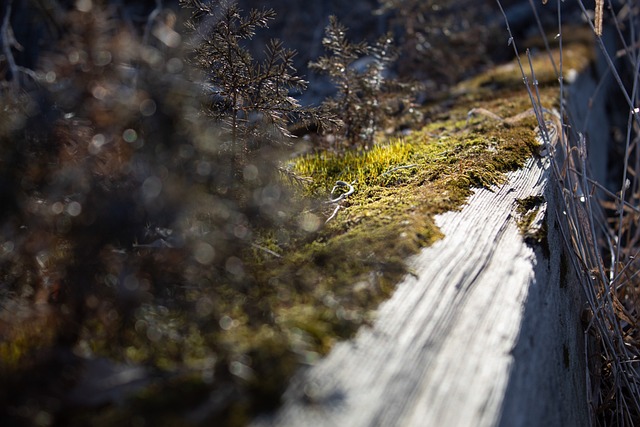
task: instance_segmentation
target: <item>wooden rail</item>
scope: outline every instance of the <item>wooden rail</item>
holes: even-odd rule
[[[581,293],[566,257],[558,225],[558,215],[563,215],[550,184],[549,158],[531,158],[525,167],[508,175],[508,182],[492,189],[478,189],[461,211],[447,213],[437,217],[437,223],[446,237],[411,260],[415,275],[408,276],[398,287],[393,297],[381,306],[373,327],[360,331],[353,340],[338,344],[325,359],[299,374],[285,394],[283,407],[276,414],[256,419],[254,426],[416,426],[589,426],[586,390],[584,340],[580,325]],[[518,201],[543,195],[545,201],[538,208],[537,219],[547,223],[546,236],[541,242],[527,242],[518,226]]]

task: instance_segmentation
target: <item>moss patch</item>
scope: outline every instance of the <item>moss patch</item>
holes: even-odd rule
[[[539,242],[546,238],[546,231],[545,227],[539,228],[532,228],[533,223],[544,204],[545,200],[543,196],[531,196],[525,198],[516,200],[517,225],[522,235],[527,239]]]
[[[481,116],[467,117],[470,108],[486,108],[506,118],[530,109],[530,99],[524,88],[506,88],[486,101],[470,102],[467,96],[460,97],[447,111],[439,110],[426,125],[407,136],[380,140],[372,150],[341,153],[319,152],[296,159],[290,166],[299,175],[311,178],[311,182],[302,191],[321,201],[301,215],[298,224],[301,232],[284,245],[271,236],[265,237],[260,244],[282,254],[280,259],[263,252],[256,253],[257,278],[266,285],[257,287],[252,298],[260,302],[263,312],[271,313],[274,333],[288,335],[290,347],[302,362],[312,361],[329,350],[336,340],[351,336],[359,326],[370,321],[372,311],[393,292],[395,283],[408,273],[405,259],[443,236],[432,221],[435,214],[460,208],[474,189],[504,182],[504,173],[521,167],[528,158],[539,151],[534,130],[537,122],[532,116],[511,124]],[[338,180],[352,185],[355,192],[342,201],[336,214],[336,204],[325,203]],[[541,88],[540,96],[551,108],[557,96],[557,88]],[[424,109],[429,115],[432,107]]]
[[[454,92],[478,99],[492,98],[496,96],[501,97],[501,91],[511,89],[521,90],[523,85],[523,77],[517,62],[513,61],[496,67],[458,85]],[[563,30],[563,36],[565,45],[563,50],[562,63],[563,77],[566,83],[570,83],[579,73],[587,68],[594,58],[594,51],[589,40],[593,40],[593,35],[587,28],[575,28],[570,30]],[[557,73],[560,69],[560,55],[558,49],[554,49],[550,54],[541,54],[532,56],[531,65],[524,54],[521,59],[522,65],[525,72],[528,84],[537,83],[540,88],[555,87],[557,96],[557,88],[558,82]],[[554,37],[549,37],[550,42],[554,41]],[[531,74],[532,68],[535,74]]]
[[[442,103],[423,107],[423,114],[430,120],[404,137],[379,137],[373,149],[341,153],[317,152],[292,160],[290,167],[297,175],[311,178],[309,182],[296,188],[301,199],[317,201],[298,215],[284,222],[280,230],[253,230],[253,244],[240,253],[228,253],[226,272],[212,271],[194,273],[194,262],[173,249],[139,249],[141,261],[179,265],[181,270],[165,279],[167,287],[157,289],[155,299],[145,299],[145,295],[127,319],[108,298],[87,302],[105,317],[84,324],[76,351],[152,367],[160,374],[153,386],[117,405],[109,405],[91,414],[93,425],[112,425],[139,415],[155,425],[243,425],[255,413],[275,407],[291,376],[301,365],[314,363],[339,340],[352,336],[361,325],[371,322],[375,308],[392,294],[396,283],[409,273],[405,259],[443,236],[434,223],[434,215],[461,208],[474,189],[504,182],[506,172],[519,168],[539,150],[535,137],[536,120],[532,115],[512,123],[481,116],[468,116],[470,109],[481,108],[507,119],[531,108],[518,68],[510,65],[460,85],[445,108]],[[30,336],[0,343],[0,354],[15,367],[23,355],[38,348],[34,339],[49,336],[36,328]],[[541,70],[538,76],[541,103],[549,109],[557,103],[557,89]],[[333,191],[334,200],[351,185],[355,191],[338,203],[327,203],[337,181],[347,183]],[[158,286],[159,279],[150,270],[147,277],[138,278],[141,285]],[[218,214],[210,212],[192,223],[203,227]],[[104,293],[114,292],[108,273],[104,275]],[[202,209],[224,207],[201,199]],[[83,425],[85,418],[69,419],[66,425]],[[119,252],[113,251],[109,256],[127,261]],[[245,233],[245,223],[237,223],[238,232]],[[213,257],[210,246],[202,255]],[[522,209],[530,210],[526,201]]]

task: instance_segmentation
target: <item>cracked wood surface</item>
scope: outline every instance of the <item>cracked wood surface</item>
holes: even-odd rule
[[[353,340],[337,344],[327,357],[299,374],[285,394],[282,408],[275,414],[256,419],[253,426],[487,426],[588,425],[581,337],[579,330],[579,298],[573,289],[567,290],[566,275],[561,272],[560,238],[554,217],[556,208],[551,209],[547,248],[526,244],[517,225],[516,200],[543,194],[548,200],[554,196],[547,190],[549,159],[530,159],[523,169],[509,174],[507,183],[490,189],[477,189],[462,210],[437,216],[436,222],[446,236],[413,258],[411,264],[416,276],[407,276],[390,299],[380,307],[373,327],[362,329]]]

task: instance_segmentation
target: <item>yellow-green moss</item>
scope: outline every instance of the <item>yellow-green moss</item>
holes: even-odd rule
[[[531,99],[524,88],[518,67],[502,67],[459,86],[450,108],[445,111],[439,106],[426,106],[423,111],[430,121],[406,136],[379,140],[371,150],[340,153],[323,152],[309,154],[292,162],[291,168],[297,174],[311,179],[303,193],[321,200],[299,217],[297,236],[282,244],[271,235],[263,236],[259,244],[281,255],[277,258],[264,251],[255,251],[256,280],[261,284],[251,290],[249,299],[272,319],[273,323],[261,326],[282,337],[301,363],[312,361],[329,350],[335,341],[350,336],[361,325],[370,321],[373,310],[392,293],[396,283],[407,273],[406,258],[443,236],[432,220],[435,214],[460,208],[475,187],[485,187],[503,182],[505,172],[517,169],[539,150],[535,137],[536,118],[531,115],[512,123],[481,116],[468,116],[470,109],[483,108],[505,119],[519,114],[531,108]],[[557,105],[557,79],[548,74],[541,61],[533,63],[539,70],[539,96],[544,107],[551,109]],[[337,180],[353,185],[355,192],[340,203],[341,208],[335,213],[336,204],[326,203]],[[249,322],[238,327],[233,334],[238,341],[251,342],[254,353],[265,353],[268,359],[269,348],[261,348],[251,336],[257,331]],[[566,48],[565,67],[582,68],[589,58],[580,48],[574,53]]]
[[[530,196],[525,198],[516,200],[516,205],[517,225],[522,235],[527,239],[531,241],[540,242],[546,239],[547,228],[545,223],[540,228],[532,228],[533,223],[540,210],[545,202],[544,196]]]
[[[454,93],[463,94],[478,99],[497,96],[502,97],[501,91],[512,89],[523,90],[523,75],[516,60],[496,67],[460,84],[454,89]],[[563,31],[565,45],[563,50],[562,63],[563,78],[570,82],[577,74],[585,69],[592,61],[595,55],[591,44],[587,40],[593,40],[593,35],[588,29],[580,28]],[[560,69],[560,55],[558,49],[553,49],[551,55],[544,53],[532,56],[531,65],[526,55],[521,55],[521,63],[525,73],[528,84],[533,86],[535,82],[542,88],[553,87],[557,89],[558,83],[557,73]],[[535,41],[523,47],[536,47]],[[550,41],[554,44],[554,39],[550,36]]]
[[[504,66],[460,85],[452,96],[451,106],[445,110],[440,105],[424,106],[424,114],[430,121],[406,136],[382,139],[371,150],[340,153],[321,152],[298,158],[290,165],[295,173],[312,179],[301,191],[303,197],[319,200],[290,223],[284,240],[271,231],[260,235],[242,258],[251,262],[244,281],[193,286],[193,303],[196,308],[207,297],[211,308],[193,316],[200,324],[190,324],[189,314],[149,308],[149,313],[138,313],[138,318],[149,320],[121,338],[129,345],[124,357],[131,362],[150,364],[175,375],[174,381],[141,392],[125,408],[109,408],[98,425],[108,425],[127,418],[138,409],[152,413],[166,407],[191,408],[207,397],[209,380],[226,386],[234,402],[224,404],[223,425],[239,425],[247,421],[248,414],[263,409],[264,402],[274,405],[298,364],[311,363],[328,352],[336,340],[348,338],[362,325],[370,322],[375,308],[392,294],[396,283],[408,272],[406,259],[443,236],[432,219],[437,214],[460,208],[474,189],[504,182],[506,172],[517,169],[538,150],[535,133],[536,120],[532,115],[512,124],[480,115],[468,117],[469,110],[479,107],[506,119],[532,108],[518,68]],[[536,63],[542,105],[551,109],[557,102],[557,90],[541,64]],[[340,203],[340,209],[329,219],[338,205],[326,202],[337,180],[353,185],[355,192]],[[87,337],[87,344],[97,353],[110,354],[108,339]],[[153,318],[165,327],[160,337],[148,338]],[[577,68],[587,56],[579,51],[575,56]],[[183,406],[182,392],[195,404]],[[173,417],[161,425],[173,425]]]
[[[328,220],[337,205],[320,202],[301,217],[313,217],[313,227],[306,227],[303,219],[299,227],[307,229],[306,236],[274,250],[283,256],[277,259],[266,253],[256,253],[259,281],[267,285],[256,288],[253,294],[274,317],[279,333],[293,328],[305,336],[308,347],[303,354],[326,353],[336,339],[348,337],[370,319],[371,311],[392,293],[395,283],[408,273],[405,259],[442,236],[432,219],[436,214],[460,208],[475,187],[486,187],[503,182],[506,172],[522,166],[539,149],[535,140],[535,117],[527,118],[511,124],[482,117],[467,117],[469,109],[478,107],[500,111],[506,118],[529,109],[529,98],[524,89],[504,91],[502,97],[471,105],[464,100],[410,135],[382,141],[371,150],[340,153],[321,152],[298,158],[292,165],[294,172],[313,179],[305,190],[306,194],[326,201],[337,180],[352,184],[355,192],[343,201],[335,216]],[[544,89],[541,95],[552,100],[556,89]],[[503,104],[513,109],[510,115],[499,110]],[[262,245],[274,249],[274,243],[267,238]],[[281,299],[283,289],[287,296]]]

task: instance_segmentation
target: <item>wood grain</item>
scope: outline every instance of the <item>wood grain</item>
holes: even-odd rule
[[[476,190],[462,210],[438,216],[435,220],[446,236],[411,260],[415,276],[408,276],[398,287],[392,298],[380,307],[374,325],[359,332],[353,340],[337,344],[327,357],[298,375],[284,396],[284,403],[278,413],[256,419],[254,426],[486,426],[588,425],[581,334],[579,324],[580,301],[576,288],[563,269],[560,236],[555,224],[556,206],[548,208],[548,244],[528,245],[517,226],[516,200],[531,196],[544,195],[547,201],[554,200],[553,191],[547,191],[549,159],[530,159],[524,168],[509,175],[508,182],[496,188]]]

